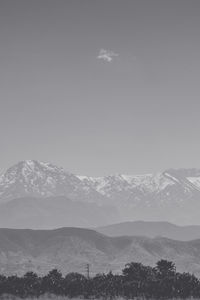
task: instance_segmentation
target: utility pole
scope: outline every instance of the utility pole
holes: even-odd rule
[[[90,277],[90,265],[88,264],[86,264],[86,269],[87,279],[91,278]]]

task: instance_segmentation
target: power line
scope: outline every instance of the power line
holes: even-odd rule
[[[90,266],[88,262],[86,265],[86,275],[89,280],[90,277]]]

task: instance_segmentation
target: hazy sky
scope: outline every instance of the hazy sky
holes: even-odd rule
[[[0,0],[0,170],[5,169],[19,160],[34,159],[52,162],[78,174],[97,175],[120,173],[133,174],[158,171],[172,167],[200,167],[200,0],[189,0]]]

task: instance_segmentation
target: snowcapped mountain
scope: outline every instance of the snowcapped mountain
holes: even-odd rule
[[[98,191],[101,194],[106,196],[110,198],[115,198],[121,195],[119,193],[132,193],[130,192],[136,189],[145,195],[152,192],[158,192],[164,189],[169,185],[174,185],[174,180],[163,173],[159,173],[154,175],[153,174],[137,175],[124,175],[120,174],[103,177],[93,177],[79,176],[77,177],[83,181],[88,187],[91,187]]]
[[[81,181],[78,177],[72,174],[67,172],[62,168],[56,166],[49,163],[40,162],[32,160],[28,160],[26,161],[22,161],[8,169],[5,173],[0,176],[0,196],[1,202],[3,202],[17,198],[28,197],[26,196],[35,197],[65,196],[71,199],[75,199],[80,201],[85,200],[89,201],[95,198],[101,198],[101,195],[92,188],[87,188]]]
[[[156,201],[161,204],[165,202],[180,202],[193,196],[193,194],[200,191],[200,170],[194,169],[183,169],[177,170],[172,169],[162,172],[164,173],[137,175],[121,175],[121,174],[103,177],[94,177],[78,176],[79,179],[85,184],[87,188],[92,188],[109,199],[115,201],[119,201],[122,203],[132,203],[132,204],[145,201],[147,205],[153,205]]]
[[[78,176],[86,186],[91,187],[107,198],[107,202],[117,207],[120,215],[121,221],[137,220],[156,221],[167,221],[180,224],[200,224],[199,216],[200,204],[200,170],[196,169],[180,169],[178,170],[170,169],[161,173],[140,175],[116,175],[96,178],[83,176]]]
[[[120,174],[101,177],[92,177],[75,175],[65,171],[64,169],[51,164],[32,160],[28,160],[20,162],[8,169],[5,173],[0,176],[0,203],[5,204],[18,198],[45,199],[51,197],[65,197],[70,200],[78,202],[95,204],[98,207],[109,207],[116,213],[114,219],[119,222],[132,220],[167,221],[182,224],[200,224],[199,216],[200,204],[200,169],[181,169],[177,170],[171,169],[155,174],[133,175],[126,175]],[[9,210],[6,208],[7,214]],[[102,218],[102,225],[104,221]]]

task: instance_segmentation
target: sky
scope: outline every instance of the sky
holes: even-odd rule
[[[4,170],[18,161],[32,159],[51,162],[75,174],[98,176],[118,173],[133,174],[154,173],[170,168],[179,168],[200,167],[200,7],[200,0],[55,0],[0,0],[0,170]]]

